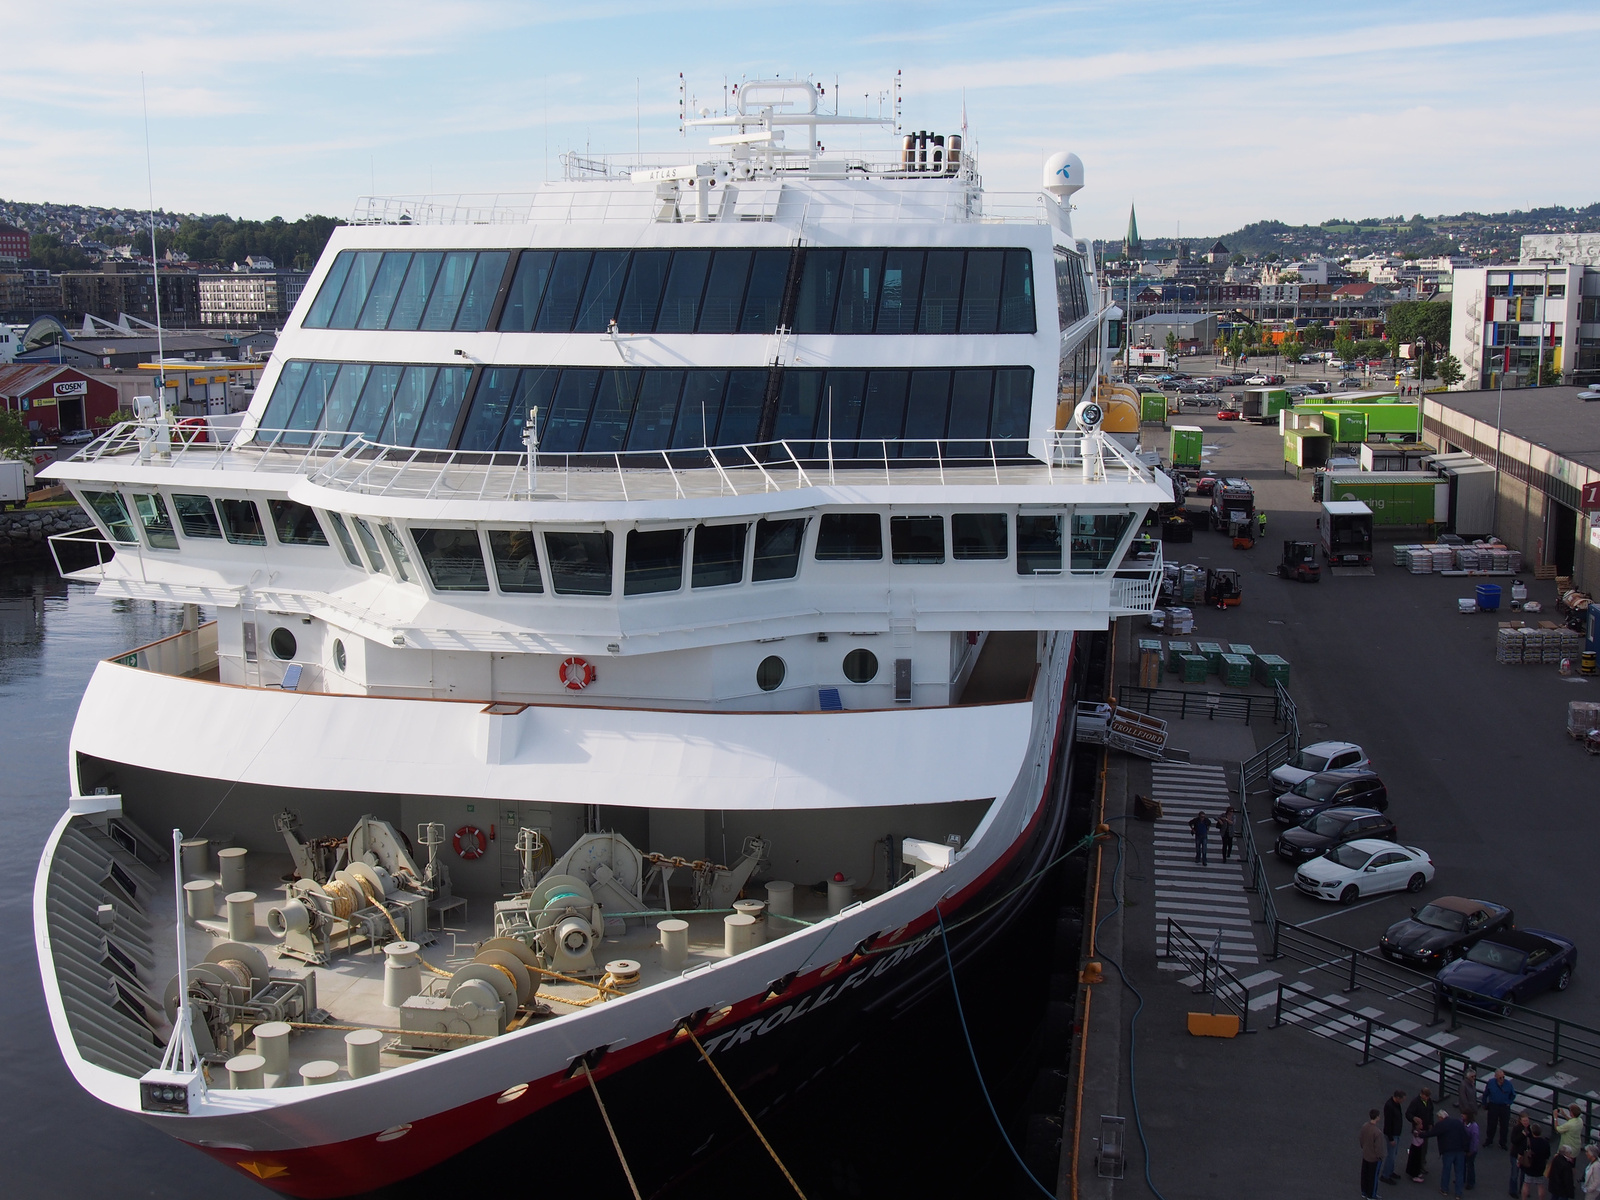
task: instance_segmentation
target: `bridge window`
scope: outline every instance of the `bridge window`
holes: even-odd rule
[[[590,596],[609,596],[612,592],[612,557],[613,533],[608,530],[601,532],[546,532],[544,536],[554,591],[557,595]]]
[[[715,587],[740,583],[743,578],[744,552],[747,528],[745,524],[698,525],[694,533],[691,579],[693,588]]]
[[[179,549],[178,541],[164,501],[160,493],[134,494],[132,499],[151,548],[166,549]]]
[[[1133,517],[1131,513],[1091,513],[1075,512],[1072,517],[1071,566],[1074,571],[1103,571],[1108,567]]]
[[[399,578],[403,581],[410,582],[414,576],[410,557],[393,525],[385,523],[379,526],[398,573]]]
[[[489,591],[488,578],[480,544],[475,529],[426,529],[412,527],[411,532],[421,561],[434,588],[440,591]]]
[[[991,560],[1004,560],[1008,555],[1007,516],[1002,513],[955,513],[951,518],[953,558],[958,561]]]
[[[217,507],[221,517],[224,534],[228,542],[239,545],[266,546],[266,537],[258,506],[251,500],[218,498]]]
[[[631,530],[627,536],[624,575],[624,596],[676,591],[682,587],[685,529],[668,529],[664,530]]]
[[[892,561],[897,564],[926,565],[943,563],[945,559],[944,530],[943,518],[938,516],[892,516],[890,522]]]
[[[498,585],[502,592],[516,594],[542,594],[543,588],[538,559],[532,532],[525,530],[488,530],[488,537]]]
[[[272,499],[268,504],[277,538],[280,543],[287,545],[327,546],[328,542],[314,511],[306,506],[293,501]]]
[[[361,569],[365,569],[343,517],[340,513],[329,510],[328,514],[344,555],[351,566]]]
[[[1058,515],[1019,515],[1017,519],[1017,571],[1019,575],[1051,574],[1060,573],[1062,566],[1062,545],[1060,519]]]
[[[359,517],[352,517],[357,533],[372,569],[381,573],[390,574],[389,569],[370,526],[367,521]]]
[[[106,527],[112,540],[124,543],[136,543],[137,539],[125,504],[120,494],[113,492],[85,492],[84,496]]]
[[[798,571],[806,521],[802,519],[772,521],[764,520],[757,522],[754,549],[752,582],[761,582],[794,578]]]
[[[820,521],[815,557],[819,561],[877,561],[883,558],[882,525],[879,513],[824,513]]]
[[[186,538],[207,538],[221,540],[224,535],[208,496],[174,493],[173,500],[180,527]]]

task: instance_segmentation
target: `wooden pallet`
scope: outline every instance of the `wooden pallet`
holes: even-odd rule
[[[1552,580],[1556,578],[1557,567],[1553,564],[1548,565],[1536,565],[1534,569],[1534,577],[1539,580]]]

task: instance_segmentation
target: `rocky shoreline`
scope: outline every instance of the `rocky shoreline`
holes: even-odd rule
[[[31,507],[0,513],[0,566],[35,563],[48,558],[50,554],[48,536],[89,527],[91,523],[86,513],[74,504]]]

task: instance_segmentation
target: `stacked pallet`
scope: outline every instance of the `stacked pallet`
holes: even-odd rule
[[[1592,731],[1600,728],[1600,702],[1586,701],[1572,701],[1568,703],[1567,731],[1569,736],[1582,740]]]
[[[1194,647],[1191,642],[1172,639],[1167,643],[1167,656],[1166,669],[1175,674],[1180,673],[1182,668],[1182,659],[1187,655],[1193,653]]]
[[[1287,688],[1289,682],[1290,664],[1279,656],[1267,654],[1258,656],[1255,662],[1255,678],[1263,684],[1280,683]]]
[[[1500,625],[1496,638],[1496,662],[1527,665],[1558,664],[1564,659],[1578,660],[1582,651],[1582,635],[1548,620],[1536,626],[1526,626],[1518,622],[1505,622]]]
[[[1442,546],[1436,545],[1429,548],[1432,558],[1432,570],[1437,573],[1454,569],[1455,557],[1455,551],[1453,547],[1446,545]]]
[[[1409,567],[1411,563],[1411,554],[1415,551],[1420,551],[1425,548],[1419,544],[1396,544],[1393,548],[1393,561],[1395,566],[1402,567]]]
[[[1407,567],[1410,574],[1425,574],[1434,572],[1432,553],[1425,547],[1418,547],[1408,551],[1407,560]]]

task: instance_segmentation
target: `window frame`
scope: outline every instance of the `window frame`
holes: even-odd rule
[[[407,524],[406,532],[410,537],[416,552],[415,562],[420,564],[421,569],[419,578],[426,581],[428,589],[441,594],[467,593],[472,594],[491,594],[490,565],[484,553],[483,540],[476,526],[426,525]],[[421,535],[428,535],[431,543],[432,536],[443,533],[470,535],[478,551],[478,562],[483,574],[483,586],[467,585],[450,586],[440,583]]]
[[[553,595],[549,582],[549,573],[543,551],[543,540],[539,527],[531,525],[489,524],[479,528],[488,551],[487,560],[491,584],[496,595],[515,598]],[[496,560],[493,541],[493,534],[509,534],[525,533],[530,538],[538,585],[537,589],[520,588],[512,589],[504,586]]]

